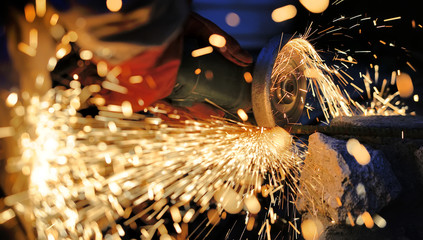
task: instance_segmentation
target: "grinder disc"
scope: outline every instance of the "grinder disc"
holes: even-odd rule
[[[254,70],[254,75],[252,85],[252,104],[254,116],[258,126],[266,127],[283,126],[289,123],[296,123],[300,118],[302,114],[307,94],[307,81],[303,73],[305,69],[301,63],[301,57],[292,50],[288,58],[281,63],[275,63],[280,48],[282,51],[286,50],[283,46],[292,38],[285,36],[284,40],[279,37],[274,38],[260,51]],[[279,64],[284,65],[278,69],[272,76],[272,71]]]

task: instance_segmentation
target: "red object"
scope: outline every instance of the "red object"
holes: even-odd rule
[[[172,91],[176,81],[177,72],[181,62],[182,44],[182,39],[180,36],[166,48],[156,47],[145,51],[133,58],[117,66],[122,68],[122,73],[117,77],[119,81],[119,85],[125,87],[129,91],[125,94],[109,90],[104,90],[100,93],[106,99],[106,104],[121,105],[123,101],[129,101],[132,105],[134,112],[141,111],[157,100],[167,97]],[[143,80],[139,83],[131,83],[129,80],[131,76],[141,76]]]

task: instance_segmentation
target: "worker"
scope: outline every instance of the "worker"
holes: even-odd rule
[[[75,31],[78,35],[77,45],[82,49],[94,52],[93,63],[103,61],[107,63],[109,69],[119,66],[122,71],[117,77],[120,85],[128,89],[125,94],[114,91],[102,90],[101,94],[108,104],[121,105],[123,101],[129,101],[134,111],[140,111],[154,103],[169,96],[174,89],[181,60],[183,48],[183,41],[185,37],[198,38],[207,42],[211,34],[217,34],[223,36],[226,40],[225,47],[215,48],[222,56],[238,66],[249,66],[252,62],[252,57],[240,47],[236,40],[227,34],[213,23],[197,14],[190,11],[188,1],[166,0],[151,0],[147,1],[127,0],[85,0],[49,0],[48,2],[59,14],[59,23],[63,25],[65,29]],[[209,108],[207,104],[196,104],[187,107],[193,111],[208,115],[216,113],[215,108]],[[129,80],[135,75],[142,80],[135,84]],[[79,80],[84,84],[84,79]]]

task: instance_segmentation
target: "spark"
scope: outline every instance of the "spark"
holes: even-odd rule
[[[59,19],[59,15],[55,13],[53,14],[52,15],[50,19],[50,24],[51,26],[55,26],[57,23]]]
[[[373,228],[374,224],[374,222],[370,214],[366,211],[362,214],[361,213],[361,217],[366,227],[370,229],[371,228]]]
[[[104,81],[102,82],[102,86],[105,90],[106,89],[117,92],[123,94],[129,93],[127,88],[109,81]]]
[[[397,16],[399,17],[394,17],[382,20],[385,22],[397,20],[401,19],[401,16]]]
[[[13,92],[9,94],[6,100],[6,104],[8,107],[12,107],[15,106],[18,101],[18,94],[14,92]]]
[[[0,224],[2,224],[8,221],[16,216],[14,211],[12,209],[8,209],[0,213]]]
[[[289,225],[298,233],[296,234],[301,234],[301,232],[290,222],[292,221],[288,221]]]
[[[351,226],[355,226],[354,220],[350,211],[347,212],[347,213],[349,221],[351,225]]]
[[[108,67],[106,62],[102,61],[101,61],[97,63],[97,74],[101,77],[105,77],[107,75],[108,71]]]
[[[248,83],[251,83],[253,80],[252,74],[249,72],[245,72],[243,76],[244,76],[244,80]]]
[[[293,5],[287,5],[273,10],[271,14],[271,17],[274,22],[282,22],[291,19],[295,17],[297,13],[297,10],[295,6]]]
[[[376,213],[373,217],[373,220],[375,224],[376,225],[380,228],[382,228],[386,227],[387,223],[385,219],[379,215],[377,214]]]
[[[44,17],[44,16],[46,12],[46,0],[35,0],[35,7],[36,15],[41,18]]]
[[[25,43],[21,42],[20,42],[17,47],[18,47],[18,51],[19,50],[23,53],[24,53],[29,56],[34,57],[36,54],[36,49]]]
[[[319,239],[319,237],[322,233],[323,229],[323,226],[321,222],[316,218],[311,218],[304,220],[301,224],[301,229],[304,239],[309,240]]]
[[[318,31],[318,35],[319,35],[335,27],[336,26],[333,26],[329,27],[319,32]]]
[[[15,132],[14,128],[12,127],[0,127],[0,139],[3,138],[11,137],[14,136]]]
[[[321,13],[325,11],[328,8],[329,4],[329,0],[300,0],[300,3],[309,11],[313,13]]]
[[[273,190],[285,184],[287,179],[291,179],[301,163],[300,157],[293,153],[295,145],[290,135],[280,128],[262,130],[255,126],[218,119],[210,121],[186,120],[173,122],[151,121],[146,117],[137,113],[128,114],[123,118],[128,104],[113,107],[101,108],[98,116],[91,118],[82,117],[75,111],[68,111],[79,107],[68,103],[80,96],[80,91],[69,92],[55,87],[34,103],[23,117],[31,125],[22,127],[17,130],[23,152],[32,153],[23,155],[20,161],[27,167],[30,178],[28,193],[31,205],[25,207],[34,217],[37,235],[48,238],[49,233],[63,238],[80,236],[85,238],[104,235],[107,226],[112,226],[120,236],[125,235],[125,229],[136,220],[154,217],[161,221],[166,212],[170,212],[176,231],[180,231],[177,227],[181,221],[188,223],[197,216],[198,208],[206,208],[216,196],[217,192],[221,192],[217,202],[221,210],[231,211],[232,207],[227,205],[235,198],[242,209],[245,204],[252,213],[260,211],[260,204],[252,193],[262,189],[262,180],[269,178],[269,185]],[[137,224],[144,236],[154,236],[156,231],[164,231],[161,223],[150,227]],[[192,207],[181,216],[178,206],[188,201],[194,201],[199,207]],[[14,206],[27,198],[8,196],[7,204]],[[129,218],[122,223],[118,223],[118,218],[125,215]],[[30,138],[25,136],[35,128],[36,135]],[[134,210],[142,204],[149,204],[142,210]],[[149,108],[153,112],[164,111],[156,108]],[[171,200],[175,203],[172,205],[166,204]],[[56,110],[49,111],[54,105]],[[77,231],[79,225],[84,227]]]
[[[122,0],[107,0],[106,3],[107,8],[112,12],[118,12],[122,7]]]
[[[93,53],[89,50],[82,50],[80,53],[80,58],[83,60],[91,60],[93,56]]]
[[[224,47],[226,44],[226,39],[222,36],[217,34],[213,34],[211,35],[210,35],[209,39],[209,43],[213,46],[220,48]]]
[[[209,54],[213,52],[213,47],[209,46],[201,48],[200,48],[193,51],[192,52],[192,57],[197,57]]]
[[[243,122],[244,120],[244,122],[248,120],[248,116],[244,110],[242,109],[238,109],[237,112],[238,116],[240,117]]]
[[[357,139],[352,138],[347,141],[346,145],[348,153],[353,156],[360,165],[366,165],[370,162],[371,158],[371,157],[365,146],[360,143]],[[343,204],[339,201],[338,203],[339,203]]]
[[[406,63],[415,73],[416,71],[416,70],[411,64],[408,60]]]
[[[397,87],[401,98],[408,98],[413,95],[414,89],[413,83],[411,78],[408,74],[404,73],[402,73],[398,75],[396,81],[396,85]]]
[[[29,3],[27,4],[26,4],[24,9],[25,17],[25,18],[28,23],[32,23],[35,19],[36,16],[34,4],[30,3]]]
[[[293,75],[297,75],[305,77],[308,79],[308,85],[311,89],[312,94],[317,100],[320,105],[326,120],[328,122],[331,117],[340,116],[351,116],[355,110],[350,109],[349,98],[341,92],[334,82],[332,75],[341,76],[338,72],[331,69],[325,64],[311,44],[303,38],[294,38],[287,42],[279,52],[275,61],[271,76],[273,85],[272,84],[271,89],[278,89],[275,87],[287,80],[287,78]],[[291,65],[296,66],[292,69]]]

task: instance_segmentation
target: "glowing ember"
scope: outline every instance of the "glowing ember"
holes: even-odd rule
[[[376,214],[375,214],[373,218],[374,224],[380,228],[385,228],[387,224],[386,220],[380,216]]]
[[[197,57],[209,54],[213,52],[213,47],[209,46],[202,48],[194,50],[193,52],[192,50],[192,55],[193,57]]]
[[[396,83],[399,93],[402,98],[408,98],[413,95],[414,89],[411,77],[407,74],[406,73],[402,73],[397,76]]]
[[[220,48],[224,47],[226,44],[226,40],[223,36],[216,34],[212,34],[211,36],[210,34],[209,41],[212,46],[214,46]]]
[[[29,107],[24,117],[30,125],[25,125],[18,130],[22,152],[21,161],[31,179],[27,194],[32,204],[25,207],[34,217],[37,234],[41,237],[51,234],[65,238],[71,236],[100,237],[108,226],[112,226],[120,236],[124,236],[127,228],[137,220],[154,216],[161,221],[161,217],[168,211],[174,223],[174,232],[184,232],[180,222],[188,223],[197,216],[198,210],[195,206],[182,214],[177,206],[188,201],[194,201],[200,208],[206,208],[215,198],[218,208],[207,214],[211,223],[216,225],[219,220],[219,212],[238,213],[245,207],[250,212],[256,215],[262,207],[253,193],[262,190],[262,179],[269,178],[268,193],[273,198],[273,189],[285,184],[285,179],[291,179],[301,163],[300,156],[293,153],[292,137],[281,128],[267,129],[219,120],[207,122],[189,120],[175,123],[166,123],[132,113],[129,102],[125,102],[120,106],[100,107],[100,114],[94,118],[86,118],[79,116],[75,110],[82,104],[79,97],[82,91],[77,89],[82,85],[76,85],[69,91],[53,89]],[[148,228],[137,224],[143,235],[154,236],[157,230],[164,237],[170,229],[158,224]],[[9,206],[20,204],[24,199],[14,195],[7,198]],[[27,132],[36,129],[37,136],[29,138]],[[114,223],[124,215],[123,225]],[[146,205],[145,209],[134,211],[141,205]],[[58,224],[56,219],[61,219],[62,223]],[[80,201],[86,202],[79,206]],[[170,204],[170,200],[176,204]]]
[[[93,56],[93,53],[91,51],[87,50],[83,50],[80,52],[80,56],[82,60],[91,60]]]
[[[122,0],[107,0],[106,3],[107,8],[112,12],[117,12],[121,9],[122,5]]]
[[[6,105],[9,107],[11,107],[15,106],[18,101],[18,94],[16,93],[10,93],[7,98],[6,101]]]
[[[237,112],[238,116],[240,117],[242,121],[246,121],[248,120],[248,116],[244,110],[242,109],[238,109]]]
[[[371,157],[366,148],[356,139],[352,138],[347,141],[346,145],[348,153],[354,157],[358,163],[362,165],[366,165],[370,162],[371,158]]]
[[[274,10],[273,11],[271,15],[272,20],[276,22],[282,22],[291,19],[295,17],[297,13],[297,10],[295,6],[293,5],[288,5],[281,7]]]
[[[300,0],[300,3],[309,11],[313,13],[321,13],[325,11],[328,8],[329,4],[329,0]]]
[[[261,206],[256,196],[252,195],[249,196],[248,196],[244,199],[244,203],[249,212],[253,214],[258,214],[260,212],[261,208]]]
[[[244,79],[247,83],[251,83],[253,80],[252,74],[249,72],[245,72],[244,75]]]
[[[364,223],[367,228],[373,228],[374,224],[374,222],[370,214],[367,211],[365,212],[361,215],[361,219],[362,218]]]
[[[311,218],[313,219],[308,219],[304,220],[301,224],[301,228],[302,236],[303,236],[305,240],[317,240],[322,233],[323,229],[323,226],[321,222],[316,218]]]

